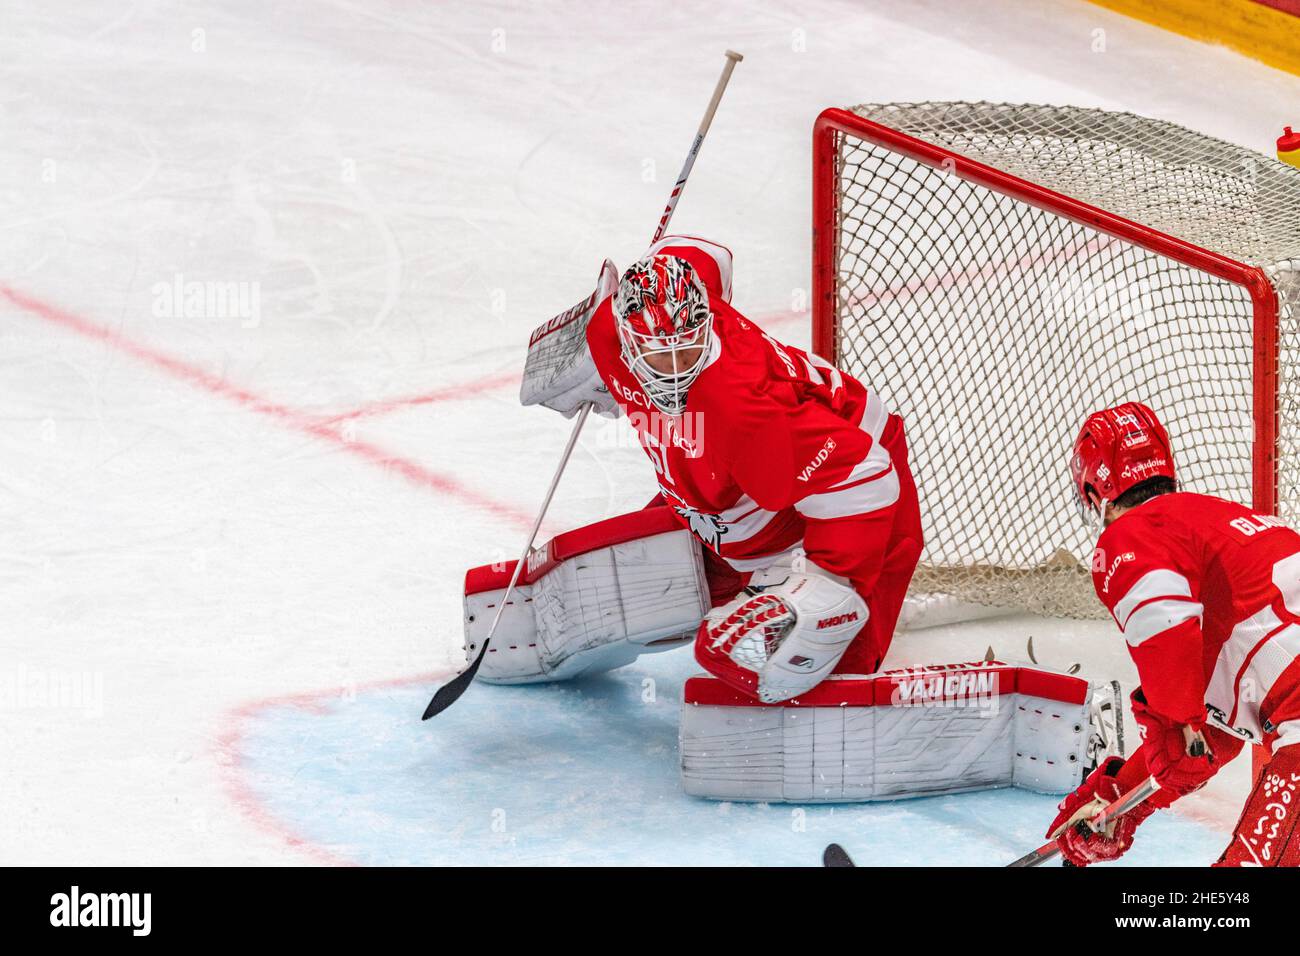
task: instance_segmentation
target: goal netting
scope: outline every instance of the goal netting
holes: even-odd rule
[[[1084,415],[1098,408],[1135,398],[1151,405],[1169,426],[1184,488],[1228,497],[1292,520],[1300,518],[1300,365],[1300,172],[1264,156],[1166,122],[1094,109],[976,103],[874,104],[822,113],[815,134],[814,348],[879,390],[904,419],[922,504],[926,546],[912,591],[1063,616],[1098,616],[1089,573],[1092,542],[1076,511],[1068,479],[1068,453]]]

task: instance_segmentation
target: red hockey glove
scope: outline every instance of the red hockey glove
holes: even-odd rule
[[[1157,809],[1149,801],[1112,820],[1099,832],[1093,832],[1085,822],[1124,794],[1116,778],[1125,762],[1122,757],[1109,757],[1071,794],[1060,803],[1058,814],[1047,831],[1047,838],[1056,837],[1064,858],[1070,864],[1078,867],[1119,858],[1131,847],[1136,827]]]
[[[1171,797],[1181,796],[1200,788],[1217,770],[1214,756],[1201,733],[1204,726],[1203,720],[1188,729],[1150,710],[1140,686],[1131,696],[1133,714],[1143,734],[1147,768],[1162,790]],[[1199,741],[1200,753],[1195,755],[1189,751],[1197,749],[1194,741]],[[1197,734],[1196,738],[1190,738],[1191,731]]]

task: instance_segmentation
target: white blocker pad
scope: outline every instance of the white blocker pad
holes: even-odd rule
[[[889,671],[867,676],[834,675],[797,699],[771,705],[760,704],[711,677],[692,677],[685,686],[680,733],[681,781],[687,794],[714,799],[805,803],[885,800],[1015,786],[1046,793],[1066,793],[1081,782],[1091,730],[1089,714],[1093,687],[1087,680],[1037,668],[986,662]]]
[[[634,661],[640,654],[670,649],[691,641],[710,602],[698,541],[676,521],[668,507],[657,507],[616,517],[560,535],[533,553],[507,605],[476,679],[507,684],[555,681],[616,668]],[[514,562],[471,569],[465,579],[465,631],[467,660],[473,660],[488,632],[514,568]]]

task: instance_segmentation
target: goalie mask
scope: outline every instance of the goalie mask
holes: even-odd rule
[[[1169,435],[1153,411],[1142,403],[1130,402],[1094,413],[1087,418],[1076,441],[1071,461],[1071,476],[1077,503],[1085,521],[1098,523],[1104,518],[1106,506],[1139,484],[1156,477],[1176,478]]]
[[[707,364],[711,345],[712,315],[705,285],[687,261],[668,255],[651,255],[633,264],[623,275],[614,296],[613,310],[621,347],[621,356],[655,406],[664,414],[679,415],[684,411],[689,387]]]

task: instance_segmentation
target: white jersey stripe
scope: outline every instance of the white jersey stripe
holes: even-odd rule
[[[844,479],[826,489],[826,493],[831,493],[854,486],[864,481],[872,480],[892,470],[892,460],[887,450],[883,446],[873,442],[866,455],[850,472]]]
[[[1116,604],[1112,613],[1121,630],[1126,630],[1128,619],[1139,605],[1156,598],[1192,598],[1192,592],[1189,580],[1175,571],[1167,569],[1158,569],[1149,572],[1138,579],[1130,589]]]
[[[795,509],[805,517],[820,520],[868,514],[894,504],[900,496],[900,484],[897,472],[891,466],[887,472],[867,481],[844,488],[806,497],[795,504]]]
[[[742,495],[734,506],[723,511],[718,516],[719,522],[726,528],[720,540],[723,545],[733,545],[744,542],[763,531],[770,523],[775,516],[776,512],[764,510],[748,495]]]
[[[1282,722],[1276,729],[1279,738],[1274,742],[1272,750],[1275,754],[1282,747],[1300,744],[1300,720],[1291,720]]]
[[[1221,714],[1220,724],[1226,729],[1234,729],[1230,722],[1238,708],[1237,703],[1241,680],[1252,650],[1268,636],[1281,630],[1282,622],[1268,605],[1258,612],[1237,624],[1220,650],[1206,690],[1206,701],[1210,708],[1211,718]],[[1245,712],[1251,716],[1247,728],[1255,740],[1259,741],[1262,731],[1257,725],[1257,709],[1248,707]],[[1262,700],[1262,696],[1257,696],[1256,701]]]
[[[1250,700],[1255,705],[1251,710],[1258,714],[1258,705],[1264,701],[1278,680],[1300,655],[1300,626],[1291,624],[1269,637],[1253,654],[1248,656],[1244,664],[1243,671],[1238,677],[1236,706],[1240,711],[1240,704],[1248,689],[1251,693]]]
[[[827,380],[832,392],[840,392],[843,387],[843,377],[841,372],[832,364],[814,353],[808,355],[809,362],[822,372],[822,377]],[[868,389],[869,400],[874,394]]]
[[[859,427],[870,435],[874,446],[879,442],[882,436],[890,415],[890,410],[874,390],[867,389],[866,401]]]
[[[1131,613],[1123,629],[1124,637],[1130,646],[1137,647],[1149,639],[1193,618],[1201,620],[1204,610],[1203,605],[1187,598],[1160,598],[1141,605]]]
[[[770,555],[765,555],[755,558],[728,558],[724,556],[724,560],[735,570],[742,572],[762,570],[782,562],[787,558],[792,560],[802,553],[803,543],[802,539],[787,550]]]
[[[1266,606],[1257,613],[1237,624],[1220,650],[1205,695],[1211,719],[1220,727],[1257,743],[1262,742],[1264,731],[1259,722],[1259,704],[1265,700],[1280,677],[1300,653],[1300,626],[1282,622],[1270,606]]]

